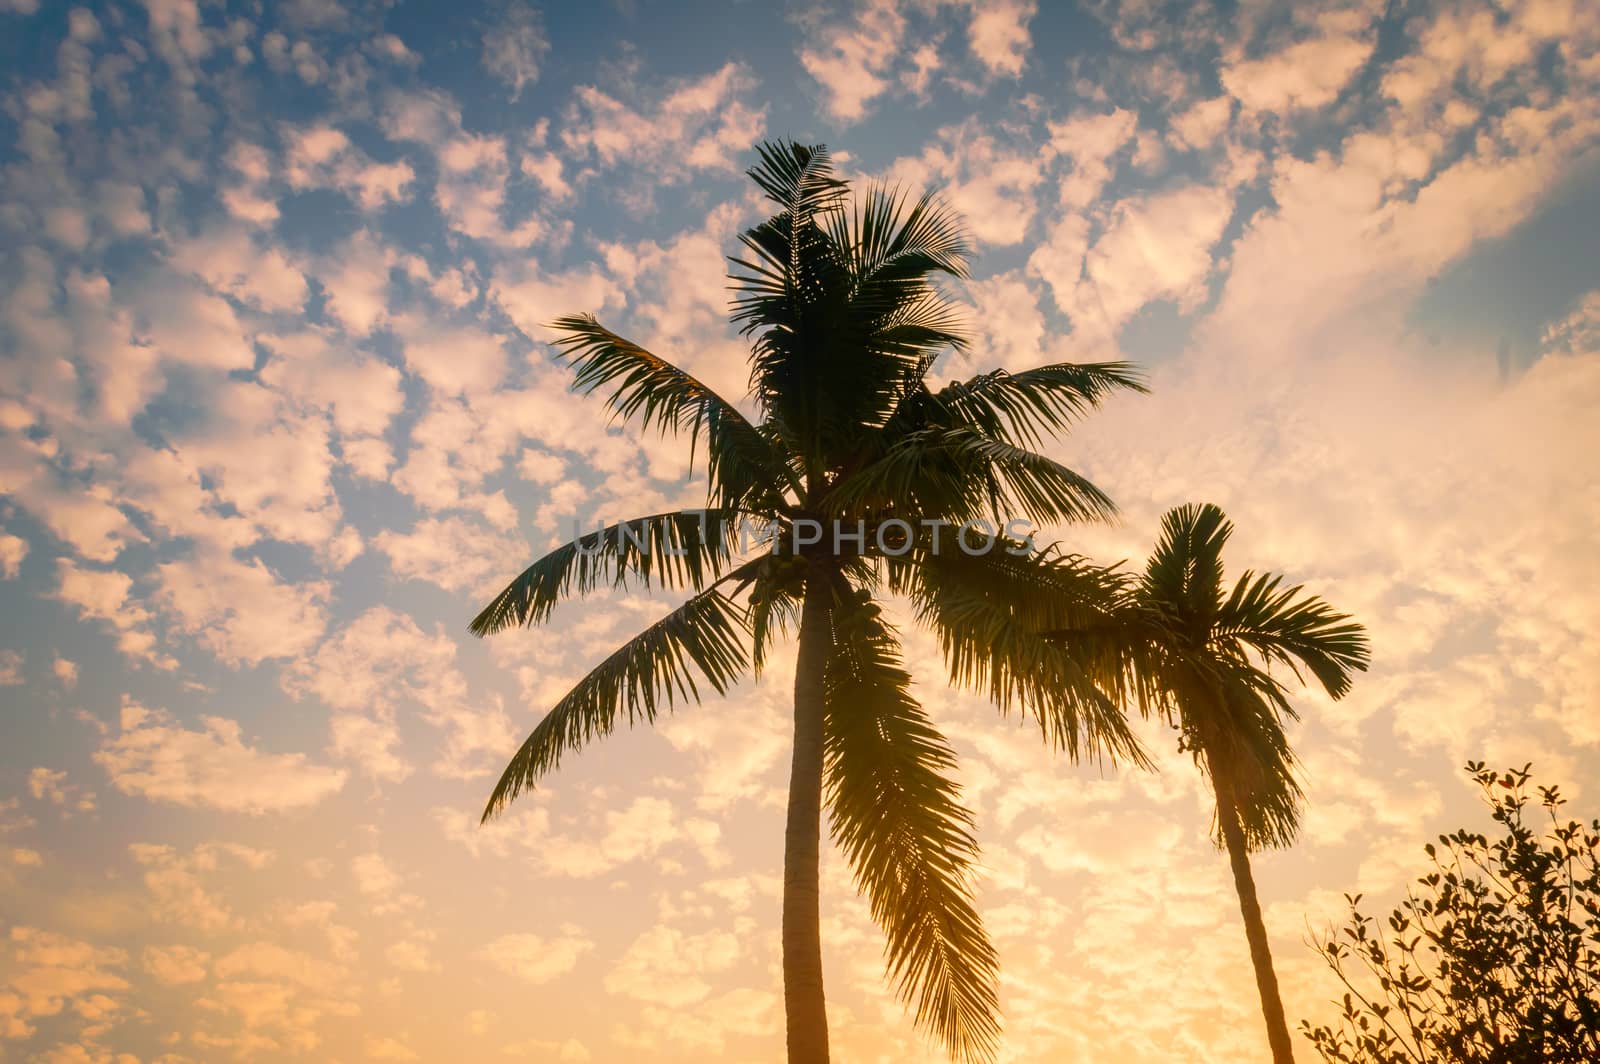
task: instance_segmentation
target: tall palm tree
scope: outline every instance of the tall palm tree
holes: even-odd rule
[[[932,195],[910,198],[876,186],[857,198],[833,172],[825,148],[764,143],[751,175],[778,211],[740,236],[744,251],[733,263],[733,320],[750,340],[753,420],[682,369],[581,315],[552,323],[579,390],[602,393],[617,418],[689,436],[691,454],[703,454],[708,484],[707,508],[646,516],[604,528],[557,549],[522,572],[471,623],[477,635],[546,621],[559,601],[603,585],[688,590],[689,598],[603,660],[546,714],[513,757],[483,812],[486,821],[585,743],[712,691],[721,694],[762,665],[778,635],[798,625],[791,774],[785,837],[782,942],[789,1061],[812,1064],[829,1059],[819,923],[819,837],[824,799],[835,838],[886,937],[886,973],[918,1022],[960,1060],[992,1059],[999,1030],[995,956],[973,903],[974,823],[951,776],[954,753],[913,696],[896,634],[875,600],[887,588],[908,592],[941,640],[953,679],[1035,717],[1048,736],[1073,755],[1140,756],[1120,709],[1064,651],[1015,626],[1003,644],[976,646],[963,619],[1003,609],[980,593],[1020,544],[1002,535],[969,556],[939,522],[1018,518],[1039,523],[1101,518],[1113,511],[1111,500],[1081,476],[1030,449],[1118,389],[1142,387],[1127,364],[1051,365],[1015,374],[995,372],[934,391],[925,378],[939,354],[966,346],[954,310],[935,278],[964,278],[968,248],[959,219]],[[743,549],[745,523],[772,536],[758,554]]]
[[[1284,731],[1284,719],[1297,719],[1286,684],[1271,668],[1282,665],[1303,684],[1302,668],[1335,700],[1349,692],[1353,673],[1368,668],[1369,648],[1364,628],[1298,586],[1284,587],[1282,576],[1246,571],[1228,592],[1225,588],[1221,553],[1234,528],[1220,508],[1210,504],[1173,509],[1164,516],[1161,537],[1139,580],[1124,577],[1117,607],[1104,613],[1080,602],[1079,617],[1049,633],[1088,661],[1122,658],[1125,671],[1120,694],[1179,729],[1181,749],[1188,749],[1213,786],[1216,828],[1229,857],[1275,1064],[1292,1062],[1292,1049],[1249,859],[1252,850],[1290,845],[1298,831],[1303,795],[1296,778],[1296,760]]]

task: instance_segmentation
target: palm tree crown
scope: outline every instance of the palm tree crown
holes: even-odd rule
[[[730,687],[762,666],[780,635],[798,626],[794,752],[786,840],[783,944],[790,1061],[827,1060],[817,920],[817,841],[821,803],[830,811],[832,832],[887,938],[887,973],[917,1020],[959,1059],[991,1059],[999,1030],[995,956],[972,900],[973,820],[952,777],[954,752],[914,697],[895,629],[882,615],[876,596],[901,591],[938,635],[954,681],[1035,716],[1047,735],[1074,755],[1139,756],[1121,712],[1073,657],[1022,622],[1007,594],[1035,594],[1034,568],[1086,595],[1102,585],[1087,566],[1044,563],[1001,535],[973,554],[956,548],[943,522],[1022,519],[1039,524],[1104,517],[1113,504],[1086,479],[1032,449],[1118,389],[1142,387],[1127,364],[1052,365],[1012,374],[1000,370],[933,391],[926,377],[941,352],[966,346],[955,309],[936,279],[965,277],[968,245],[959,219],[932,194],[913,198],[876,186],[858,197],[834,174],[824,147],[764,144],[751,174],[777,212],[744,233],[733,266],[733,320],[750,341],[753,420],[691,375],[583,315],[552,323],[579,390],[600,393],[619,419],[686,436],[708,479],[707,508],[640,517],[584,536],[538,560],[508,585],[471,623],[477,635],[544,621],[562,600],[604,585],[690,591],[687,600],[604,659],[546,714],[512,758],[484,811],[491,818],[574,750],[618,727]],[[773,534],[770,549],[744,553],[735,531],[743,521]],[[808,543],[808,523],[831,530]]]
[[[1143,669],[1137,693],[1145,709],[1157,711],[1180,729],[1183,743],[1207,774],[1227,777],[1250,850],[1289,845],[1297,834],[1303,795],[1296,778],[1296,761],[1285,734],[1282,721],[1299,719],[1283,677],[1272,672],[1276,664],[1300,681],[1312,678],[1335,700],[1349,692],[1355,672],[1367,669],[1370,653],[1364,627],[1298,586],[1285,587],[1282,576],[1245,571],[1230,590],[1225,587],[1221,553],[1234,527],[1219,508],[1211,504],[1179,507],[1164,516],[1160,540],[1131,596],[1150,638],[1134,661]]]
[[[1298,719],[1278,665],[1303,683],[1310,676],[1335,700],[1349,692],[1354,672],[1366,670],[1370,654],[1364,627],[1298,586],[1285,587],[1282,576],[1245,571],[1229,591],[1224,584],[1222,553],[1233,526],[1218,506],[1182,506],[1165,514],[1159,541],[1140,578],[1109,570],[1105,578],[1121,585],[1113,609],[1080,609],[1080,617],[1050,633],[1082,658],[1122,662],[1121,695],[1178,728],[1181,748],[1189,751],[1212,784],[1218,840],[1229,854],[1275,1061],[1292,1061],[1292,1051],[1249,862],[1250,851],[1290,845],[1298,831],[1303,795],[1283,721]]]

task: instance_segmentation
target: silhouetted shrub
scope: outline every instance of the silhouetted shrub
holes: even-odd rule
[[[1412,1062],[1463,1064],[1590,1064],[1600,1059],[1600,819],[1586,825],[1560,817],[1563,801],[1555,787],[1537,787],[1538,809],[1530,809],[1528,767],[1499,774],[1473,762],[1466,769],[1481,787],[1503,836],[1494,839],[1463,829],[1425,847],[1434,867],[1387,918],[1387,932],[1359,911],[1360,895],[1350,897],[1350,922],[1315,946],[1346,987],[1341,1015],[1333,1026],[1300,1025],[1324,1061],[1357,1064]]]

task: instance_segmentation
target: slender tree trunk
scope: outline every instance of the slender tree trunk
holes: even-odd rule
[[[1217,805],[1217,815],[1229,857],[1255,973],[1274,1064],[1293,1064],[1292,1043],[1271,958],[1268,940],[1249,861],[1246,842],[1231,787],[1213,768],[1212,776]]]
[[[789,1064],[828,1064],[829,1050],[821,955],[819,896],[819,855],[824,747],[825,669],[831,640],[831,589],[822,581],[814,577],[808,579],[802,611],[795,681],[793,754],[786,826],[782,923],[782,951]]]

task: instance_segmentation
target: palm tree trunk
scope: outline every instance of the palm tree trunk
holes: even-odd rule
[[[831,636],[830,587],[815,576],[808,579],[802,611],[795,679],[793,754],[786,826],[782,920],[782,955],[789,1064],[828,1064],[829,1051],[820,940],[819,852],[824,741],[825,671]]]
[[[1228,853],[1253,964],[1274,1064],[1293,1064],[1292,1045],[1273,965],[1266,931],[1248,857],[1246,842],[1231,788],[1213,768],[1212,776],[1217,805],[1217,815]]]

